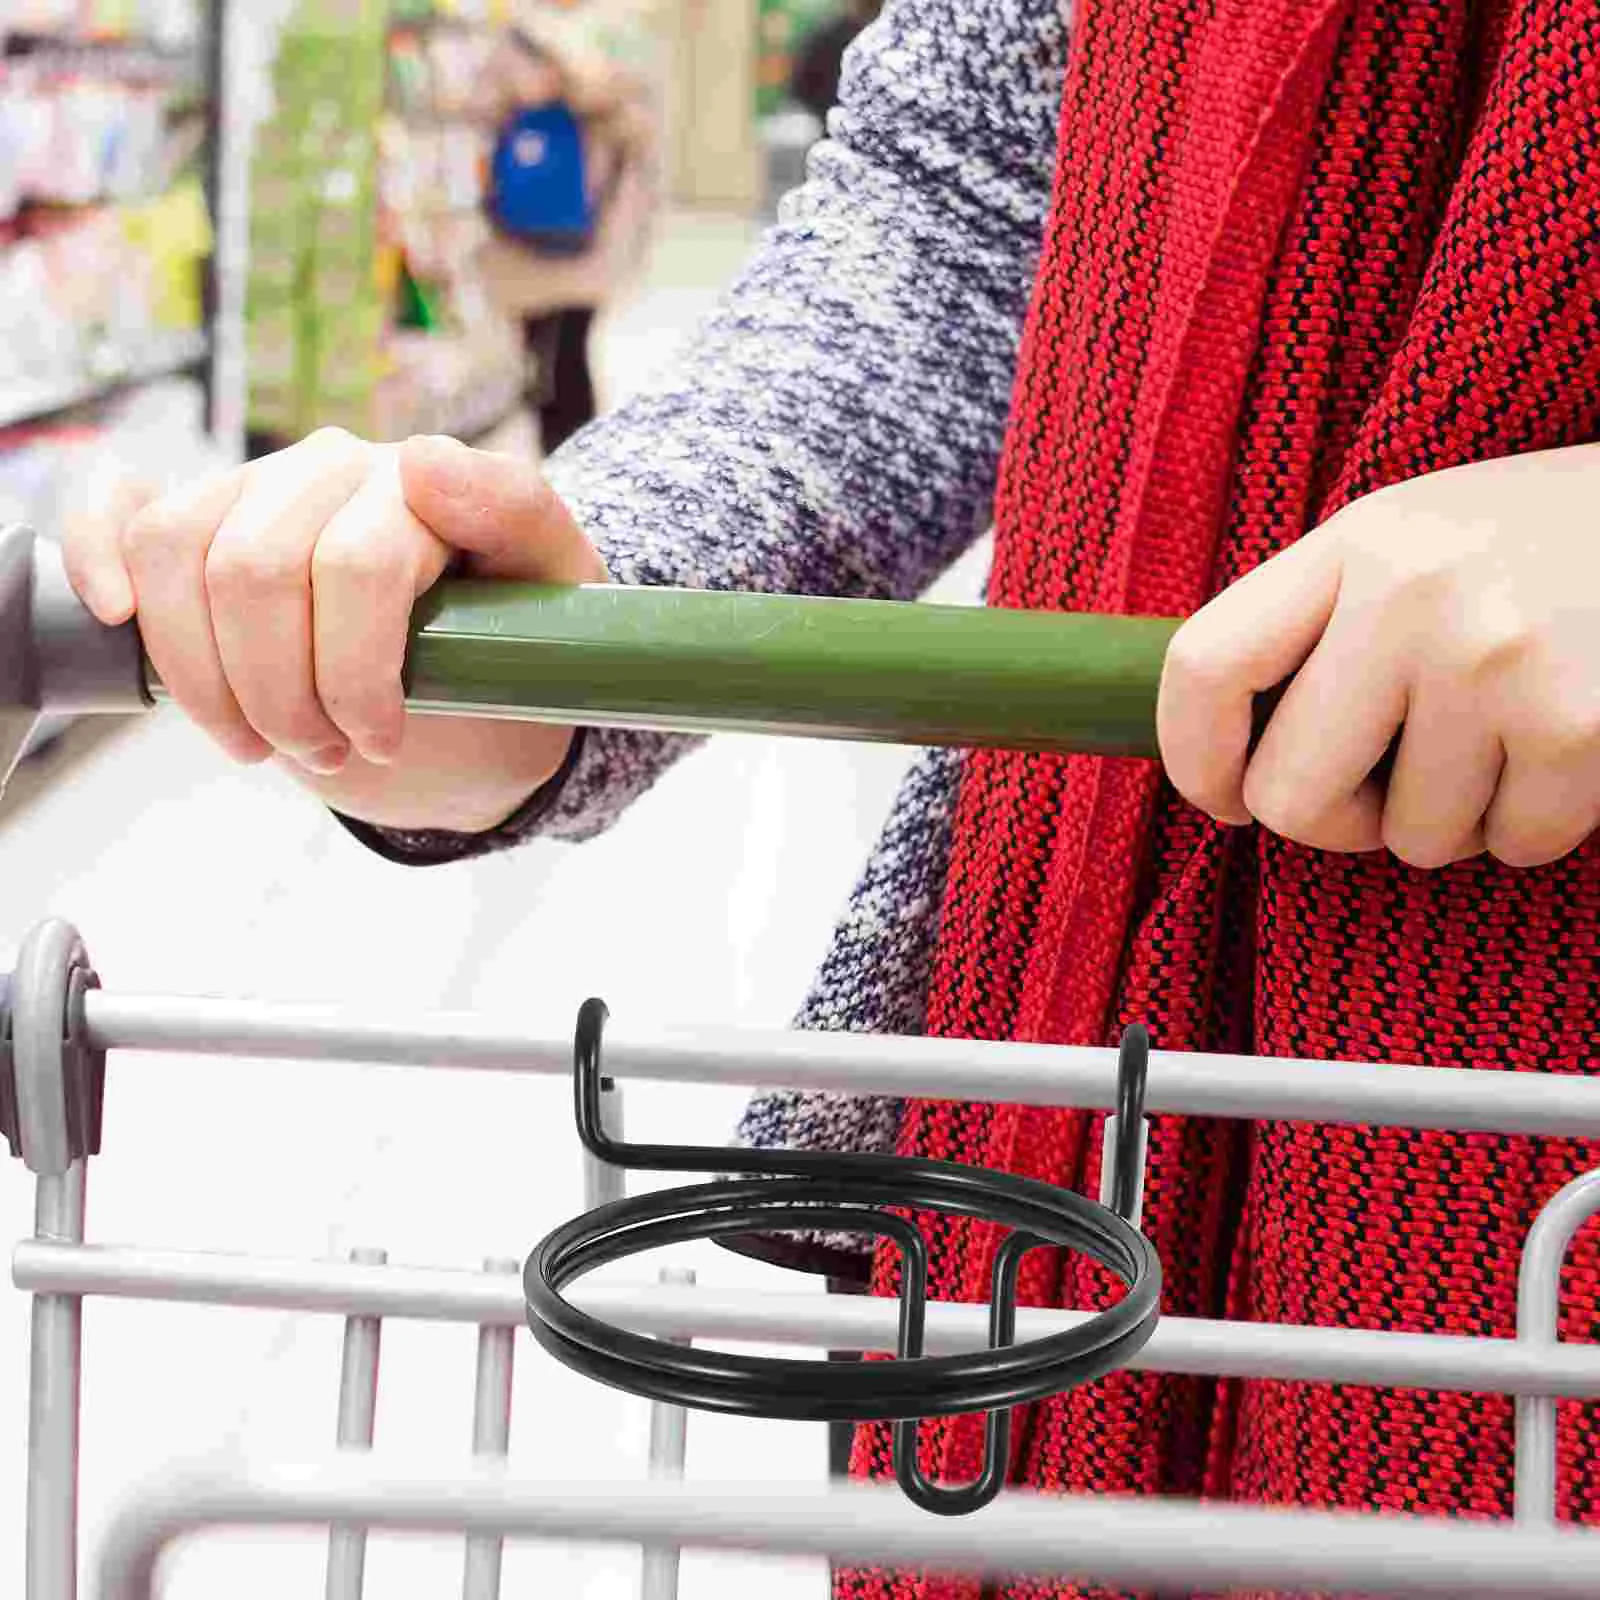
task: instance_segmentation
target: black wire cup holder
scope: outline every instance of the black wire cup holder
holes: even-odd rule
[[[1042,1182],[952,1163],[899,1157],[636,1144],[613,1140],[602,1126],[604,1003],[591,999],[580,1011],[575,1040],[575,1105],[579,1139],[595,1158],[621,1170],[727,1173],[716,1181],[608,1203],[553,1230],[534,1250],[523,1271],[528,1324],[540,1346],[574,1372],[632,1395],[694,1409],[756,1417],[847,1423],[893,1421],[895,1476],[906,1495],[925,1511],[951,1516],[975,1512],[998,1496],[1008,1473],[1014,1407],[1080,1386],[1126,1366],[1147,1341],[1158,1321],[1162,1268],[1154,1247],[1137,1228],[1149,1046],[1144,1028],[1129,1028],[1121,1042],[1109,1206]],[[895,1360],[851,1363],[754,1357],[687,1347],[620,1329],[578,1309],[563,1297],[568,1285],[598,1268],[642,1252],[691,1241],[816,1228],[869,1235],[896,1243],[903,1263]],[[894,1211],[941,1211],[1010,1228],[993,1264],[988,1350],[943,1357],[924,1356],[928,1260],[918,1226]],[[1049,1247],[1073,1250],[1097,1262],[1122,1282],[1127,1292],[1115,1305],[1063,1332],[1018,1345],[1015,1341],[1017,1279],[1022,1260],[1031,1250]],[[917,1445],[923,1418],[987,1412],[985,1463],[979,1476],[967,1485],[936,1485],[920,1469]]]

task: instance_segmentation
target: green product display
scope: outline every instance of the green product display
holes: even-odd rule
[[[444,319],[437,295],[419,283],[409,268],[405,267],[401,272],[398,289],[398,305],[397,320],[399,325],[406,328],[430,331],[442,326]]]
[[[246,316],[250,358],[249,424],[257,431],[288,439],[333,418],[367,429],[378,379],[378,354],[384,315],[372,267],[376,246],[378,148],[374,130],[387,93],[387,0],[301,0],[280,38],[273,69],[275,114],[259,137],[253,160],[251,266],[246,288]]]

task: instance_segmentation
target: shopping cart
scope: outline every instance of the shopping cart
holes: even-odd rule
[[[716,1547],[999,1575],[1056,1574],[1134,1590],[1267,1590],[1414,1595],[1591,1596],[1600,1592],[1600,1534],[1555,1525],[1555,1403],[1600,1397],[1600,1349],[1558,1341],[1559,1272],[1575,1231],[1600,1209],[1600,1172],[1575,1181],[1549,1202],[1524,1242],[1513,1340],[1155,1317],[1159,1267],[1138,1230],[1146,1113],[1600,1138],[1600,1082],[1589,1078],[1149,1052],[1135,1029],[1119,1051],[879,1037],[701,1032],[647,1039],[606,1033],[603,1006],[586,1005],[573,1039],[530,1038],[467,1015],[371,1015],[252,1001],[131,997],[102,989],[77,933],[55,921],[30,934],[0,995],[0,1129],[37,1178],[35,1232],[14,1253],[13,1283],[32,1298],[26,1600],[76,1596],[80,1334],[84,1300],[102,1296],[328,1314],[346,1319],[336,1456],[289,1464],[208,1463],[170,1469],[130,1493],[113,1519],[96,1564],[103,1600],[148,1596],[164,1548],[207,1527],[327,1527],[329,1596],[359,1596],[370,1529],[461,1534],[468,1600],[498,1595],[503,1541],[519,1536],[644,1546],[643,1600],[675,1596],[679,1550]],[[916,742],[1152,753],[1154,695],[1171,623],[747,596],[464,586],[445,589],[418,619],[407,692],[419,709],[677,728],[737,727]],[[107,1054],[120,1049],[572,1076],[586,1167],[584,1214],[534,1248],[519,1279],[507,1262],[471,1274],[365,1260],[280,1260],[85,1242],[84,1185],[99,1144]],[[920,1416],[989,1410],[991,1470],[1011,1405],[1116,1368],[1509,1394],[1516,1404],[1515,1520],[1509,1524],[1032,1494],[932,1485],[709,1486],[682,1481],[688,1408],[821,1417],[894,1417],[911,1439]],[[624,1085],[645,1080],[823,1089],[1108,1111],[1106,1183],[1099,1201],[938,1163],[790,1158],[741,1166],[731,1151],[630,1145],[619,1136]],[[590,1267],[664,1242],[786,1222],[869,1225],[917,1250],[885,1205],[940,1206],[1013,1223],[991,1307],[705,1290],[680,1273],[626,1288],[580,1281]],[[0,731],[14,751],[39,712],[128,710],[159,697],[129,630],[102,631],[75,605],[52,548],[18,532],[0,535]],[[518,1480],[507,1467],[514,1329],[522,1325],[568,1366],[652,1399],[650,1481],[580,1485]],[[480,1328],[473,1464],[448,1475],[401,1470],[370,1457],[379,1326],[392,1318],[466,1323]],[[1015,1308],[1015,1260],[1036,1239],[1096,1255],[1130,1286],[1111,1314]],[[897,1353],[902,1359],[829,1373],[821,1361],[776,1365],[709,1348],[738,1343]],[[637,1200],[625,1195],[629,1167],[733,1175]]]

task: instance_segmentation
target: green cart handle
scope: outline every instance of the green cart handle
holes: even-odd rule
[[[419,604],[406,669],[407,704],[417,712],[695,732],[738,731],[908,744],[1155,757],[1155,703],[1165,654],[1177,624],[1173,620],[1042,613],[911,603],[611,586],[557,587],[450,581]],[[143,657],[134,628],[105,629],[80,604],[65,577],[58,546],[22,528],[0,531],[0,774],[8,774],[37,716],[132,711],[167,696]]]
[[[1166,650],[1177,624],[1165,620],[1063,615],[916,603],[608,586],[555,589],[488,583],[451,583],[421,604],[408,660],[407,700],[416,710],[500,715],[530,720],[695,731],[741,731],[896,743],[1155,756],[1155,701]]]

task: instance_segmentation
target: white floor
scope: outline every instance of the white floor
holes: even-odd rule
[[[108,988],[125,993],[186,993],[486,1011],[552,1036],[568,1032],[581,999],[599,992],[631,1029],[683,1022],[782,1026],[800,996],[905,760],[902,752],[728,738],[679,768],[605,840],[576,850],[545,845],[477,864],[410,872],[368,856],[279,776],[233,770],[178,718],[163,713],[101,745],[0,828],[0,944],[8,951],[38,918],[60,914],[78,923]],[[91,1171],[90,1237],[189,1248],[326,1256],[373,1244],[408,1262],[472,1265],[491,1255],[520,1257],[547,1228],[580,1209],[579,1166],[566,1082],[122,1056],[112,1061],[104,1154]],[[125,1487],[173,1458],[228,1442],[286,1459],[332,1443],[341,1329],[335,1320],[94,1301],[87,1314],[83,1449],[84,1549]],[[628,1478],[644,1471],[645,1408],[580,1382],[544,1358],[519,1340],[513,1461],[522,1474],[563,1479]],[[377,1448],[444,1467],[468,1452],[475,1335],[470,1329],[390,1325],[385,1330]],[[740,224],[676,225],[650,289],[611,325],[603,365],[613,392],[670,351],[749,242]],[[170,1564],[163,1592],[179,1600],[320,1595],[321,1539],[202,1541]],[[0,1288],[0,1593],[21,1593],[27,1303]],[[817,1426],[691,1419],[691,1478],[822,1476],[824,1443]],[[637,1562],[629,1553],[528,1545],[507,1554],[506,1595],[620,1597],[632,1594]],[[738,1091],[659,1087],[631,1093],[629,1127],[664,1138],[722,1142],[744,1098]],[[366,1593],[378,1600],[459,1593],[460,1553],[455,1545],[374,1540]],[[763,1592],[764,1600],[823,1594],[818,1567],[688,1557],[682,1581],[687,1600]],[[0,1163],[0,1229],[20,1238],[31,1226],[31,1188],[19,1164]],[[763,1270],[711,1251],[689,1257],[705,1282],[771,1283]]]

